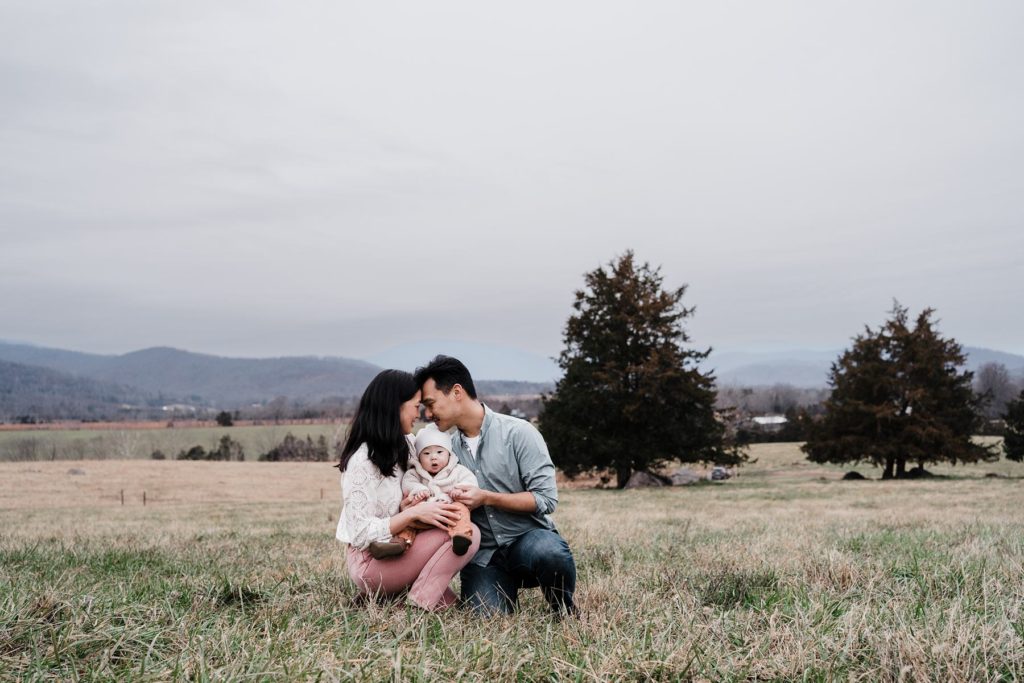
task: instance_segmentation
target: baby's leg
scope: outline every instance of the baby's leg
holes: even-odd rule
[[[454,554],[461,556],[465,554],[472,543],[472,531],[473,529],[470,518],[470,511],[464,504],[455,502],[453,505],[458,508],[460,519],[449,528],[449,533],[452,539],[453,549]]]
[[[390,541],[384,542],[375,541],[370,543],[367,549],[370,555],[377,560],[381,560],[400,555],[404,553],[407,547],[403,540],[394,538]]]
[[[393,540],[397,540],[405,543],[406,547],[411,547],[416,536],[416,530],[410,527],[408,527],[401,531],[393,537]]]

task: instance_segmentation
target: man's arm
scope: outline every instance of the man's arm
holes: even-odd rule
[[[518,461],[523,488],[534,497],[534,510],[539,514],[552,514],[558,503],[558,493],[555,478],[555,469],[545,442],[539,431],[531,423],[525,423],[513,436],[513,443]]]
[[[500,493],[469,486],[458,485],[453,490],[452,498],[472,509],[484,505],[522,514],[551,514],[557,504],[557,490],[554,467],[542,436],[532,425],[526,424],[514,434],[512,440],[513,454],[520,470],[522,487],[527,490],[516,493]]]
[[[537,503],[533,493],[526,491],[515,493],[501,493],[485,490],[475,486],[461,484],[453,487],[451,495],[454,500],[464,504],[470,509],[474,509],[482,505],[493,507],[507,511],[525,514],[531,514],[537,510]]]

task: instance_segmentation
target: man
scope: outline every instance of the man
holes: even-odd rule
[[[542,436],[530,422],[494,412],[478,400],[473,380],[466,366],[455,358],[441,355],[415,372],[415,380],[421,388],[426,417],[444,431],[452,430],[453,446],[460,462],[474,473],[481,487],[461,485],[453,489],[452,498],[470,507],[472,520],[481,530],[481,547],[471,562],[461,572],[462,597],[477,611],[511,613],[516,607],[519,588],[539,586],[552,609],[559,615],[576,613],[573,597],[577,572],[572,553],[549,517],[558,503],[554,467]]]

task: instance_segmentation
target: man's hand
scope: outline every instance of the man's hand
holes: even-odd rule
[[[471,510],[481,506],[488,504],[488,499],[491,493],[478,487],[466,484],[459,484],[452,488],[450,494],[453,500],[463,504]]]

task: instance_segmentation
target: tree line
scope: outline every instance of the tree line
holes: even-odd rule
[[[1024,429],[1024,391],[1013,400],[1014,385],[1004,368],[984,366],[976,379],[964,366],[966,360],[961,344],[938,333],[931,308],[915,316],[895,301],[888,320],[877,329],[866,328],[831,366],[827,389],[817,395],[779,387],[755,399],[753,391],[729,390],[719,393],[713,373],[701,371],[700,364],[712,350],[692,347],[684,324],[696,310],[681,303],[687,286],[666,289],[660,269],[637,261],[632,251],[584,275],[584,287],[575,292],[572,312],[563,331],[563,349],[557,360],[563,376],[544,400],[539,422],[557,465],[570,477],[601,470],[613,472],[620,488],[634,471],[659,469],[671,461],[737,466],[749,460],[745,443],[751,440],[742,427],[743,411],[769,408],[787,412],[786,438],[807,441],[803,447],[810,461],[841,464],[869,462],[882,468],[884,478],[904,478],[932,463],[970,463],[997,459],[998,450],[972,440],[995,415],[1005,422],[1004,452],[1010,459],[1022,459],[1021,434]]]

